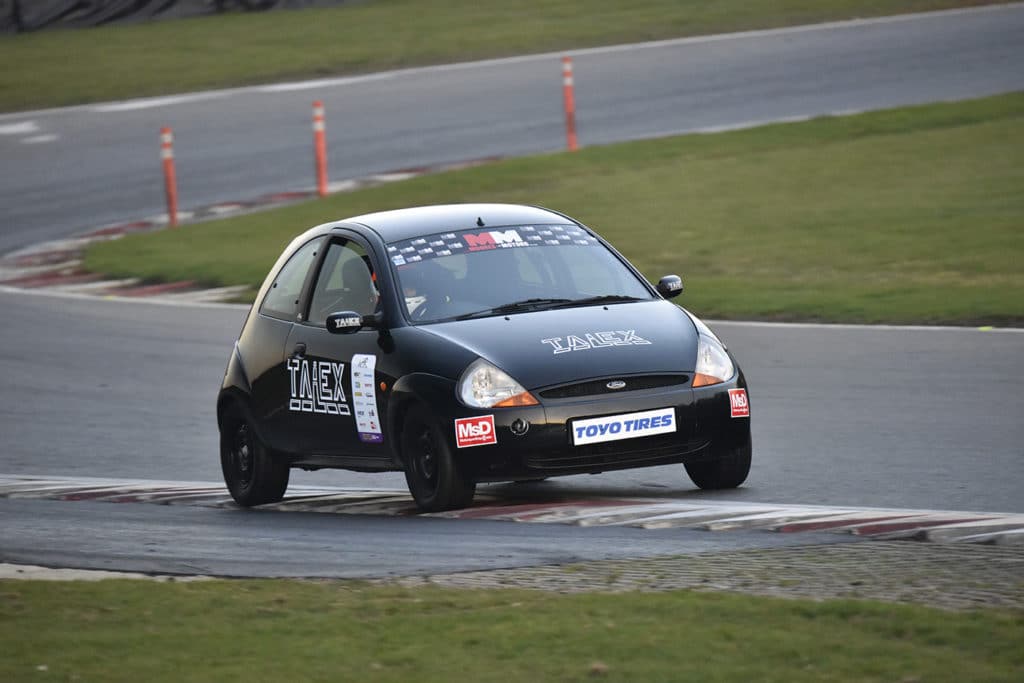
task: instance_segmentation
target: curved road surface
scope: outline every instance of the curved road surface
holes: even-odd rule
[[[908,508],[1024,512],[1020,483],[1024,478],[1024,391],[1017,378],[1024,354],[1024,333],[950,329],[901,329],[720,323],[714,326],[737,355],[750,381],[756,460],[746,487],[712,495],[695,490],[682,468],[674,466],[555,479],[533,486],[531,491],[546,497],[561,493],[719,498],[742,501]],[[219,481],[214,403],[228,354],[245,315],[242,307],[183,307],[85,298],[71,299],[0,291],[5,323],[0,329],[0,375],[5,378],[0,404],[4,425],[4,450],[0,457],[0,474]],[[295,484],[404,487],[402,474],[296,473]]]
[[[385,73],[358,78],[290,84],[0,116],[0,252],[106,223],[146,217],[163,211],[163,194],[158,155],[158,128],[173,126],[182,209],[313,185],[310,124],[312,99],[326,102],[331,177],[339,179],[402,168],[497,155],[514,155],[557,149],[564,145],[558,55],[537,56]],[[1024,4],[579,51],[575,59],[579,134],[583,145],[704,128],[981,96],[1024,88]]]

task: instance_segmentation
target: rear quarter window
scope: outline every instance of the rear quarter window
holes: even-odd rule
[[[265,296],[260,308],[260,314],[284,320],[295,320],[298,314],[302,290],[308,274],[315,261],[323,242],[323,238],[317,238],[299,248],[279,271],[273,283]]]

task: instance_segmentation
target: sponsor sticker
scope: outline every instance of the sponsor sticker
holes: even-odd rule
[[[362,327],[362,318],[359,316],[348,316],[350,317],[335,318],[333,321],[335,329],[342,329],[354,327]]]
[[[455,419],[456,439],[457,448],[497,444],[493,415],[487,415],[478,417]]]
[[[353,398],[353,407],[356,412],[356,423],[359,439],[366,443],[383,443],[383,437],[377,408],[376,395],[375,368],[376,358],[373,354],[356,354],[352,356],[351,369],[351,379]]]
[[[498,249],[549,246],[595,246],[599,242],[574,225],[551,225],[540,228],[536,226],[520,226],[494,230],[484,230],[474,229],[442,233],[400,241],[387,245],[388,253],[397,265],[403,265],[393,259],[397,256],[402,256],[410,262],[447,256],[456,251],[469,252],[494,250]]]
[[[579,420],[575,420],[571,423],[572,441],[575,446],[669,433],[677,431],[674,407],[665,408],[631,413]]]
[[[520,235],[515,229],[510,229],[506,230],[496,230],[481,232],[476,234],[470,233],[463,233],[462,237],[470,251],[488,250],[492,249],[525,246],[525,242]]]
[[[730,389],[729,392],[731,416],[733,418],[750,417],[750,409],[747,394],[745,389]]]
[[[598,348],[616,346],[643,345],[650,345],[650,341],[636,334],[635,330],[612,330],[574,334],[570,334],[565,337],[553,337],[540,340],[544,344],[551,346],[555,355],[576,351],[588,350]]]
[[[351,414],[347,402],[342,381],[345,365],[340,363],[302,359],[288,359],[285,366],[289,376],[290,392],[289,411],[346,416]]]

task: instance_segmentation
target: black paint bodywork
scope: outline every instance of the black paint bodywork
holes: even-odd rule
[[[427,406],[449,441],[464,472],[475,481],[504,481],[708,460],[750,443],[750,417],[731,418],[728,389],[746,388],[745,378],[734,358],[735,374],[728,382],[693,388],[699,330],[688,312],[665,299],[607,243],[597,238],[646,284],[652,300],[518,313],[458,321],[418,324],[408,318],[401,300],[394,266],[387,257],[386,244],[423,235],[474,228],[481,222],[491,227],[578,222],[546,209],[508,205],[477,204],[417,208],[371,214],[317,226],[300,235],[286,248],[264,282],[231,354],[218,400],[219,422],[229,402],[236,402],[249,415],[261,441],[295,467],[376,471],[404,469],[399,444],[404,413],[416,402]],[[377,323],[350,334],[332,334],[323,326],[309,325],[301,314],[291,321],[262,316],[260,306],[279,270],[296,251],[315,238],[355,240],[367,250],[382,298]],[[354,417],[292,413],[288,408],[289,386],[285,363],[298,347],[304,349],[304,357],[330,359],[345,363],[343,382],[350,382],[350,358],[356,353],[376,355],[377,402],[383,435],[381,443],[365,443],[356,438]],[[675,406],[677,432],[574,447],[567,426],[570,420]],[[466,367],[480,356],[505,371],[541,401],[537,406],[483,409],[467,407],[456,396],[456,383]],[[634,330],[652,343],[641,346],[620,346],[557,354],[540,339],[592,330]],[[496,444],[456,449],[455,419],[493,414],[497,437]],[[299,311],[306,310],[319,258],[306,278]],[[512,423],[519,420],[529,423],[525,434],[513,434]],[[613,392],[605,386],[612,380],[626,381],[627,388]]]

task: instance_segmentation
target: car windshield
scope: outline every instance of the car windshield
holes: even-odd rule
[[[610,251],[588,232],[576,225],[525,225],[442,233],[394,242],[388,245],[388,256],[396,268],[408,316],[415,322],[433,322],[572,306],[653,299],[649,289]]]

